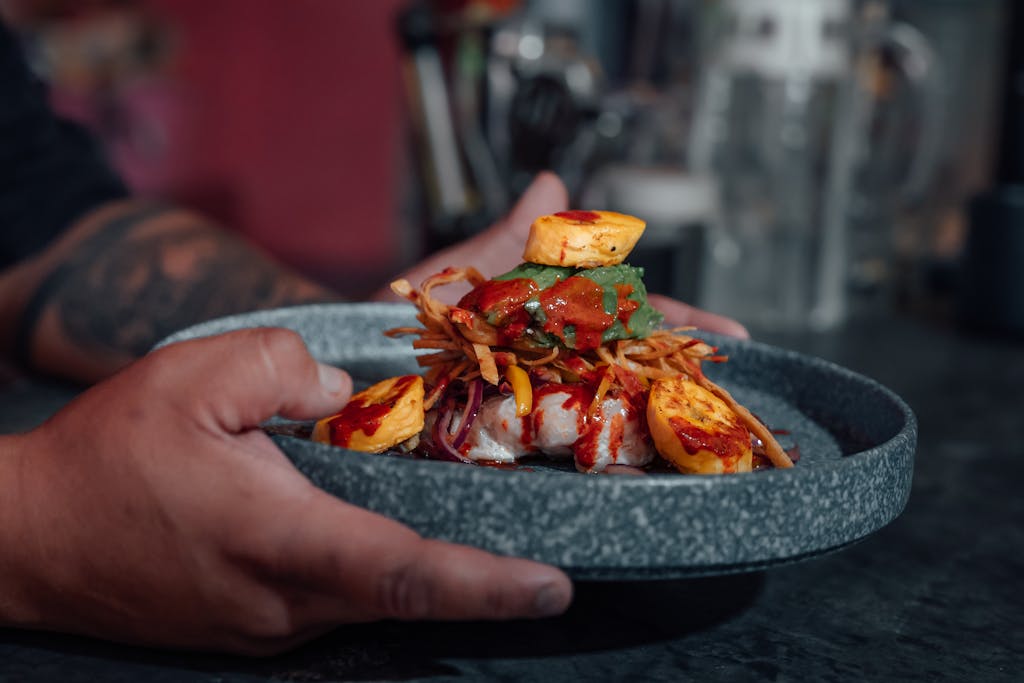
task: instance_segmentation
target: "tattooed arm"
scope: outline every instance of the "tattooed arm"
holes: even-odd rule
[[[196,322],[241,311],[333,299],[333,294],[268,259],[265,255],[197,215],[183,210],[126,201],[109,203],[87,214],[44,252],[0,274],[0,327],[4,332],[2,347],[9,356],[40,371],[86,382],[98,381],[149,350],[154,343],[176,330]]]

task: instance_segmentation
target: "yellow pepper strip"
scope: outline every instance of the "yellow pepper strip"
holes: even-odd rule
[[[600,408],[601,403],[610,387],[614,373],[609,365],[604,373],[596,391],[587,415],[596,415]]]
[[[514,365],[510,365],[505,369],[505,374],[513,390],[516,407],[516,413],[517,417],[522,417],[528,415],[532,410],[532,388],[528,374],[525,370],[518,366]]]

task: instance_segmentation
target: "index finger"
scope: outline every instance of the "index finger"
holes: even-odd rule
[[[144,366],[159,374],[154,384],[164,389],[164,394],[186,403],[187,410],[198,419],[210,418],[221,428],[232,433],[253,427],[275,415],[298,419],[313,419],[334,413],[344,405],[351,393],[351,379],[343,370],[318,363],[310,354],[301,337],[293,331],[279,328],[256,328],[239,330],[205,338],[176,343],[158,350],[142,362]]]
[[[656,309],[665,315],[665,322],[671,326],[694,326],[707,331],[714,332],[743,339],[749,339],[750,335],[746,328],[736,320],[692,306],[666,296],[655,294],[649,294],[648,301]]]

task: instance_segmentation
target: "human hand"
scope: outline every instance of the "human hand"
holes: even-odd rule
[[[519,264],[532,222],[539,216],[555,213],[568,209],[568,191],[558,176],[550,172],[541,172],[535,178],[508,214],[502,219],[481,233],[431,255],[399,276],[418,286],[424,279],[449,267],[473,266],[486,277],[493,277],[508,271]],[[451,304],[456,303],[469,288],[463,283],[457,283],[432,292],[432,296]],[[371,298],[381,301],[405,301],[384,287]]]
[[[450,266],[473,266],[488,278],[508,271],[520,263],[523,250],[532,222],[539,216],[551,214],[569,209],[568,191],[558,176],[549,172],[539,173],[508,215],[482,233],[431,256],[400,276],[416,286],[426,278]],[[693,325],[705,330],[742,338],[750,338],[747,330],[737,321],[689,305],[661,295],[651,294],[648,299],[653,306],[664,314],[666,324],[673,327]],[[456,303],[467,290],[462,282],[432,292],[432,296],[451,304]],[[387,288],[376,293],[373,298],[382,301],[402,301]]]
[[[655,294],[649,294],[648,299],[650,304],[665,316],[665,324],[670,327],[689,326],[742,339],[749,339],[750,335],[746,328],[736,320],[698,308],[666,296]]]
[[[282,650],[342,623],[383,619],[491,619],[546,616],[564,611],[571,597],[571,583],[559,570],[526,560],[498,557],[475,549],[422,538],[403,525],[341,501],[317,489],[297,471],[257,425],[274,414],[305,420],[336,412],[351,394],[351,381],[343,371],[316,364],[296,333],[264,328],[176,344],[157,351],[85,393],[33,433],[0,439],[0,548],[0,624],[80,633],[132,643],[262,654]]]

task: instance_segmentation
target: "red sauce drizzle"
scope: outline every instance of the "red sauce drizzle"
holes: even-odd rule
[[[575,327],[575,349],[580,350],[591,350],[600,347],[602,333],[613,324],[615,318],[604,310],[603,303],[604,290],[596,283],[584,277],[571,277],[554,285],[540,293],[539,301],[547,319],[542,328],[547,332],[553,334],[565,341],[564,327],[571,325]]]
[[[532,322],[530,315],[523,307],[526,301],[538,291],[537,283],[527,278],[518,278],[510,280],[491,280],[481,284],[465,295],[458,303],[458,307],[489,316],[493,315],[498,329],[500,345],[508,345],[520,338]]]
[[[518,278],[509,280],[490,280],[479,285],[464,296],[458,303],[458,307],[489,315],[495,314],[499,324],[504,324],[507,319],[515,316],[522,311],[526,301],[538,291],[538,287],[534,281],[528,278]]]
[[[595,387],[588,384],[566,384],[554,382],[534,386],[534,408],[531,414],[524,418],[523,429],[523,437],[524,443],[532,443],[533,437],[543,428],[544,420],[544,410],[538,408],[542,399],[546,396],[552,394],[566,394],[565,398],[560,407],[568,412],[575,411],[577,422],[577,433],[582,434],[586,427],[587,417],[586,413],[594,395]]]
[[[597,213],[592,211],[578,210],[572,210],[555,213],[555,216],[569,220],[586,223],[595,223],[600,220],[601,216]]]
[[[573,454],[579,465],[587,469],[591,468],[597,463],[597,458],[599,437],[603,427],[604,419],[603,411],[599,410],[593,415],[588,416],[589,422],[580,431],[581,435],[572,445]]]
[[[570,384],[552,383],[544,384],[534,389],[534,408],[531,427],[533,435],[542,428],[544,420],[544,411],[536,409],[542,398],[550,394],[559,394],[566,395],[560,407],[567,412],[575,412],[577,421],[576,432],[581,435],[572,446],[572,451],[582,465],[586,467],[592,466],[596,460],[597,439],[601,430],[601,415],[588,416],[588,411],[596,390],[596,382],[587,382]]]
[[[584,413],[593,399],[595,388],[584,384],[545,383],[539,386],[535,386],[533,396],[535,429],[539,429],[543,422],[543,411],[536,410],[542,399],[549,394],[564,394],[567,396],[562,403],[561,408],[567,411],[575,410],[580,413]]]
[[[709,434],[683,419],[676,417],[671,417],[669,422],[681,444],[689,454],[694,455],[701,450],[711,451],[722,460],[724,471],[729,472],[735,471],[737,464],[745,451],[744,443],[750,441],[745,429],[741,425],[720,426],[721,433]]]
[[[542,291],[530,278],[518,278],[510,280],[491,280],[481,284],[465,295],[452,310],[452,320],[469,326],[473,324],[472,314],[483,315],[494,321],[498,331],[500,345],[508,346],[521,338],[534,321],[523,305],[535,294],[547,319],[543,326],[543,330],[565,341],[565,327],[573,325],[575,332],[575,349],[582,351],[592,350],[601,346],[603,333],[618,319],[628,329],[628,322],[641,303],[628,298],[635,291],[631,285],[615,284],[617,299],[615,315],[607,313],[604,308],[604,288],[586,277],[569,277]]]
[[[636,374],[629,370],[620,366],[613,366],[614,373],[628,400],[631,405],[638,402],[641,406],[640,412],[646,412],[646,407],[648,394],[648,390],[644,388]]]
[[[585,384],[563,384],[559,385],[554,385],[558,390],[566,393],[567,397],[563,402],[561,407],[566,410],[578,410],[582,412],[586,411],[593,399],[596,388]]]
[[[621,389],[618,397],[622,400],[628,419],[636,419],[639,423],[640,433],[649,438],[646,412],[649,395],[649,390],[643,387],[638,378],[633,372],[615,365],[614,371]]]
[[[380,427],[384,418],[394,407],[394,402],[376,403],[366,404],[362,398],[356,398],[348,403],[337,415],[328,422],[331,443],[341,447],[346,447],[350,444],[353,433],[360,431],[367,436],[372,436]],[[399,378],[395,383],[394,388],[389,394],[397,396],[404,394],[408,387],[418,378],[414,375],[408,375]]]
[[[542,423],[543,419],[543,411],[538,411],[535,409],[530,413],[520,417],[520,423],[521,431],[520,440],[523,445],[528,447],[532,447],[533,439],[533,432],[531,431],[534,427],[532,420],[536,419],[538,425]]]
[[[632,315],[640,306],[639,302],[628,298],[634,291],[633,285],[621,284],[616,284],[615,287],[617,295],[617,310],[616,317],[629,331],[628,323]]]
[[[626,417],[621,413],[617,413],[612,416],[609,434],[608,453],[612,463],[616,462],[625,436],[625,427]]]
[[[561,358],[567,368],[578,375],[582,376],[589,372],[585,363],[577,354],[567,354]]]

